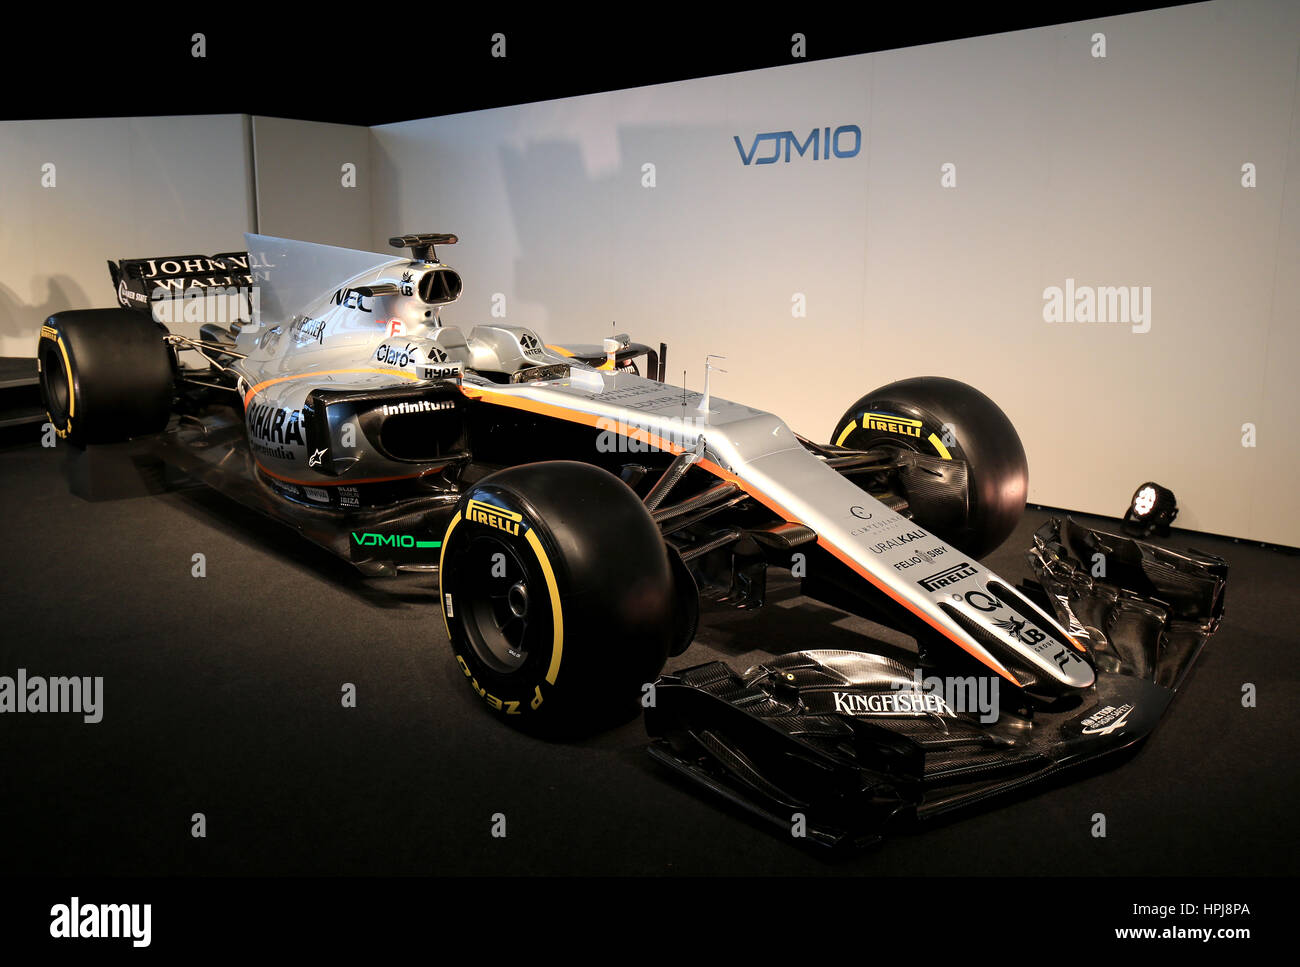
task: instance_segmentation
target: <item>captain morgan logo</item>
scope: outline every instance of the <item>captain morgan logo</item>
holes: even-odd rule
[[[516,536],[520,534],[523,518],[521,514],[500,508],[482,501],[471,499],[468,504],[465,515],[467,520],[478,522]]]

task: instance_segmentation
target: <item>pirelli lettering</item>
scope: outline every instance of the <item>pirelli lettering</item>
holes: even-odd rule
[[[976,569],[966,562],[962,562],[918,581],[919,586],[928,591],[935,591],[958,583],[977,574]]]
[[[498,507],[478,500],[470,499],[465,514],[467,520],[478,522],[515,536],[519,535],[521,531],[523,518],[521,514]]]
[[[921,421],[887,414],[870,412],[863,414],[862,421],[864,429],[881,431],[920,439],[922,425]]]

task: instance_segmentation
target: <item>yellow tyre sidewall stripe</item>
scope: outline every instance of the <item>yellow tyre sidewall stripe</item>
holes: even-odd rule
[[[952,460],[952,455],[935,433],[931,433],[928,438],[929,442],[933,445],[937,452],[943,460]]]
[[[563,617],[557,582],[554,571],[536,533],[536,529],[530,526],[525,536],[527,541],[532,548],[542,569],[547,584],[553,616],[553,642],[551,658],[546,675],[546,681],[553,686],[556,682],[562,658],[563,646]]]
[[[447,599],[443,587],[443,578],[446,549],[450,541],[451,534],[462,519],[459,510],[454,516],[443,536],[439,559],[439,591],[440,605],[449,642],[452,638],[447,613]]]
[[[836,446],[843,446],[845,440],[857,426],[857,422],[854,418],[844,429],[836,440],[835,443]]]
[[[564,625],[563,614],[557,581],[554,570],[534,528],[530,526],[525,535],[526,540],[536,556],[546,581],[553,618],[552,652],[545,678],[548,684],[554,685],[558,676],[563,654]],[[448,638],[452,640],[447,610],[447,601],[443,583],[445,571],[445,555],[453,532],[463,518],[459,510],[452,519],[443,537],[439,560],[439,589],[440,605]]]
[[[62,358],[67,378],[68,393],[67,416],[65,424],[62,428],[55,427],[62,435],[70,432],[72,419],[75,414],[76,400],[76,389],[69,355],[61,335],[58,331],[49,327],[43,326],[40,334],[42,339],[48,339],[56,344]],[[52,424],[54,415],[47,412]]]

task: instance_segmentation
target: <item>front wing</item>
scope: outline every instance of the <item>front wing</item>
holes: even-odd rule
[[[908,823],[939,817],[1050,778],[1065,770],[1133,746],[1153,731],[1201,648],[1221,621],[1227,566],[1220,558],[1171,552],[1147,543],[1084,528],[1071,521],[1051,520],[1039,530],[1028,556],[1038,581],[1022,588],[1053,608],[1063,625],[1085,643],[1098,672],[1095,685],[1041,707],[1013,694],[998,695],[998,679],[942,678],[942,669],[922,667],[913,656],[813,649],[780,656],[740,673],[717,661],[663,676],[655,685],[653,706],[645,712],[652,757],[683,776],[788,831],[801,830],[809,841],[830,846],[865,845]],[[1110,563],[1107,579],[1092,576],[1096,554]]]

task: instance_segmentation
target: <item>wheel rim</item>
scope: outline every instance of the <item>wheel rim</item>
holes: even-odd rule
[[[471,647],[483,662],[499,673],[514,673],[528,661],[532,645],[544,621],[531,594],[529,575],[519,555],[505,542],[489,536],[479,536],[471,542],[455,564],[460,574],[468,576],[475,591],[466,609],[464,625]]]

